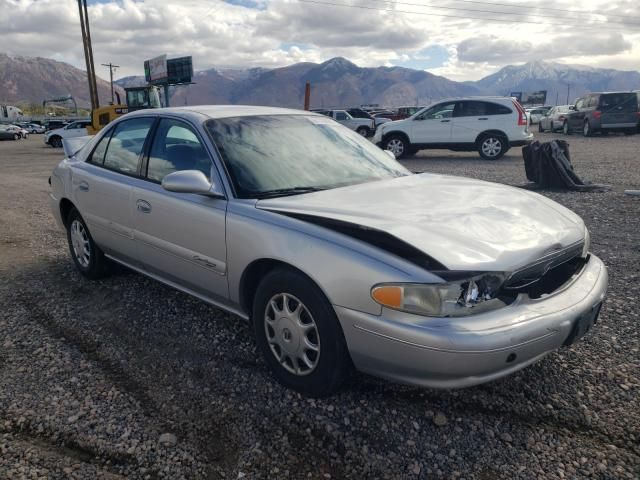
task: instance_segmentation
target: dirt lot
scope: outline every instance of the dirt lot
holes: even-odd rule
[[[640,314],[640,198],[623,195],[623,188],[640,188],[640,136],[569,137],[576,172],[588,180],[612,185],[605,193],[541,192],[582,214],[592,233],[594,251],[609,267],[610,291],[597,327],[577,345],[550,355],[543,361],[499,382],[458,391],[441,391],[403,387],[360,375],[339,395],[322,401],[303,398],[274,384],[256,352],[249,327],[237,318],[127,270],[99,282],[89,282],[75,272],[64,239],[49,213],[47,179],[62,152],[44,146],[39,135],[25,141],[0,143],[0,478],[297,478],[540,478],[637,478],[640,474]],[[519,147],[497,162],[483,161],[477,155],[434,151],[403,161],[411,170],[450,173],[517,185],[526,181]]]

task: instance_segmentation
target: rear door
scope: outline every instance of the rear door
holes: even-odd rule
[[[134,235],[142,267],[148,272],[206,297],[223,302],[229,298],[226,271],[226,251],[225,228],[227,200],[202,195],[170,192],[162,188],[161,183],[163,178],[171,172],[186,170],[199,170],[219,185],[220,181],[209,153],[200,135],[193,126],[179,119],[164,118],[159,121],[144,169],[144,178],[135,182],[130,202],[135,228]]]
[[[461,101],[456,108],[452,121],[452,129],[451,142],[456,143],[465,144],[474,143],[481,132],[489,130],[498,130],[508,133],[509,124],[515,124],[515,120],[512,115],[513,111],[509,108],[493,102],[471,100],[469,101]]]
[[[430,144],[434,145],[441,144],[447,144],[451,142],[451,128],[454,110],[456,107],[456,102],[444,102],[433,106],[423,112],[411,121],[411,142],[417,144]]]
[[[120,122],[103,136],[90,155],[87,161],[74,166],[72,173],[72,189],[75,202],[95,241],[105,252],[135,266],[138,262],[134,241],[131,202],[133,193],[132,182],[139,176],[144,146],[155,119],[151,117],[142,117]]]

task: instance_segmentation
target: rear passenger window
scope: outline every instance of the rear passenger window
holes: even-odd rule
[[[143,149],[145,140],[154,121],[154,118],[145,117],[124,121],[118,124],[111,138],[104,159],[104,167],[130,175],[137,173],[139,157]]]
[[[111,135],[112,132],[107,132],[102,138],[92,153],[89,162],[97,165],[102,166],[104,162],[104,158]]]
[[[198,170],[204,173],[206,177],[210,178],[212,164],[209,156],[193,130],[183,122],[171,119],[162,119],[159,124],[155,135],[149,158],[147,172],[147,178],[160,183],[165,176],[176,171],[191,170]]]
[[[486,103],[486,107],[487,111],[486,115],[500,115],[513,113],[511,109],[503,105],[501,105],[494,103]],[[540,112],[543,113],[545,112]]]

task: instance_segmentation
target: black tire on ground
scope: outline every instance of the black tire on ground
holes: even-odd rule
[[[50,145],[55,148],[61,148],[62,146],[62,141],[61,137],[57,136],[55,136],[49,139],[49,141]]]
[[[555,132],[555,128],[553,123],[551,120],[550,125],[550,132],[553,133]]]
[[[93,280],[101,278],[110,273],[110,263],[101,250],[94,242],[88,229],[85,223],[77,209],[72,208],[66,220],[67,232],[67,238],[71,256],[76,267],[83,276]],[[84,246],[77,241],[78,237],[73,235],[81,235],[88,247],[88,254],[83,257],[84,250]]]
[[[538,124],[538,131],[541,133],[545,132],[544,131],[543,126],[542,128],[542,124],[540,121]]]
[[[478,139],[478,152],[483,159],[490,160],[496,160],[502,157],[509,149],[508,139],[502,135],[496,134],[486,134]]]
[[[589,137],[593,136],[593,131],[589,121],[588,120],[584,122],[583,129],[583,136],[585,137]]]
[[[278,268],[268,273],[259,283],[254,300],[252,317],[257,345],[274,377],[282,384],[307,396],[318,397],[328,396],[337,391],[345,382],[349,376],[353,367],[339,321],[331,304],[320,289],[305,275],[289,268]],[[298,356],[300,351],[288,352],[279,346],[278,342],[295,351],[296,345],[314,345],[318,347],[317,356],[313,350],[305,350],[302,354],[314,365],[311,369]],[[286,295],[288,300],[287,307],[289,311],[299,308],[301,312],[297,318],[301,325],[307,326],[307,330],[299,330],[296,323],[287,318],[282,294]],[[303,374],[294,373],[296,368]],[[315,324],[315,328],[308,326]],[[304,308],[299,307],[300,302]]]
[[[567,121],[564,121],[563,126],[563,133],[566,135],[571,135],[571,131],[569,127],[569,125]]]
[[[360,127],[355,131],[359,134],[364,137],[366,137],[370,136],[371,132],[370,128],[366,127],[362,126],[364,127]]]
[[[402,135],[392,135],[383,141],[383,149],[392,151],[396,158],[401,158],[405,157],[410,154],[411,150],[411,145],[406,138]]]
[[[20,139],[20,135],[16,133],[16,134],[13,135],[14,142],[15,141],[16,141]]]

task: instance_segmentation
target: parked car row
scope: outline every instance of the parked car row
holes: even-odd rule
[[[20,126],[13,124],[5,124],[0,126],[0,139],[10,139],[15,140],[24,139],[28,138],[29,131],[25,129]]]
[[[560,130],[567,135],[578,132],[588,137],[597,133],[606,134],[610,132],[621,132],[627,134],[637,133],[640,128],[640,110],[638,94],[634,92],[605,92],[601,93],[591,93],[578,98],[574,105],[569,105],[554,107],[539,122],[539,132]]]

